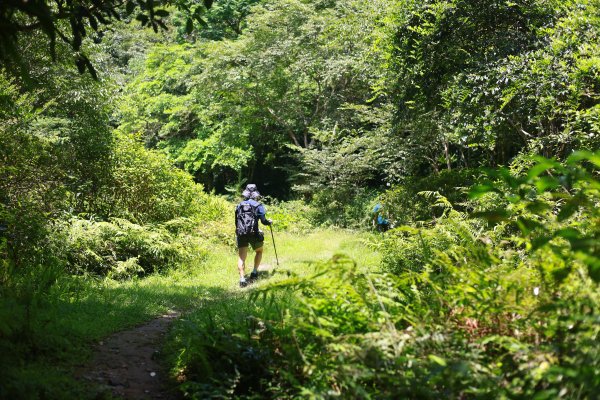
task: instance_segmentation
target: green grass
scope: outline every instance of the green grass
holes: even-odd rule
[[[197,264],[140,279],[122,282],[111,280],[98,280],[75,278],[68,278],[56,285],[52,305],[52,323],[57,331],[66,331],[84,341],[99,339],[111,333],[140,323],[171,310],[176,310],[184,312],[196,309],[208,301],[219,299],[238,293],[237,256],[235,249],[223,246],[215,246],[206,260]],[[281,269],[289,269],[301,274],[308,264],[329,259],[335,254],[342,253],[346,254],[368,269],[379,264],[379,256],[363,244],[367,234],[341,230],[321,230],[307,235],[298,235],[276,232],[275,237]],[[271,237],[267,232],[263,264],[275,267],[276,263]],[[253,254],[248,255],[247,274],[251,269]]]
[[[275,239],[281,267],[293,270],[297,273],[301,273],[302,268],[308,264],[326,260],[337,254],[344,254],[355,260],[361,266],[369,269],[379,266],[380,260],[380,255],[367,247],[366,243],[372,238],[372,234],[347,230],[340,230],[326,229],[313,232],[308,235],[298,235],[285,233],[277,234]],[[266,242],[264,262],[275,264],[275,260],[270,237],[266,237]]]
[[[183,267],[147,277],[128,281],[102,280],[78,277],[63,277],[54,285],[34,317],[33,336],[38,354],[32,362],[22,368],[20,374],[26,376],[32,387],[29,393],[36,393],[36,387],[42,387],[48,398],[61,398],[64,394],[77,392],[80,398],[82,388],[75,383],[63,380],[70,369],[84,362],[90,355],[90,344],[118,331],[135,326],[171,310],[176,310],[185,313],[198,313],[219,311],[228,318],[236,318],[235,312],[242,318],[246,307],[239,304],[250,306],[246,300],[253,290],[271,280],[284,276],[276,274],[270,279],[264,279],[246,289],[238,288],[237,251],[230,246],[216,244],[207,257]],[[329,259],[335,254],[344,253],[355,259],[362,267],[373,268],[379,264],[379,255],[364,245],[369,235],[352,231],[327,229],[301,235],[274,232],[280,264],[278,270],[291,270],[301,275],[310,270],[309,264]],[[275,268],[276,262],[270,234],[267,230],[263,263]],[[251,270],[253,254],[248,255],[247,274]],[[45,389],[55,387],[54,382],[61,382],[62,389]],[[52,395],[52,390],[58,390],[56,396]]]
[[[379,268],[380,256],[367,244],[372,238],[371,234],[342,230],[325,229],[302,235],[286,233],[275,234],[280,264],[277,268],[270,236],[265,243],[265,253],[263,259],[265,266],[273,267],[273,271],[267,279],[262,279],[245,289],[231,289],[222,296],[214,298],[184,315],[176,322],[163,351],[166,363],[170,367],[172,376],[179,381],[186,381],[178,387],[185,395],[194,398],[211,398],[233,393],[261,376],[265,366],[260,350],[255,355],[253,346],[248,346],[247,338],[252,338],[262,330],[260,321],[272,321],[280,319],[294,303],[293,292],[282,292],[266,299],[259,290],[289,277],[289,272],[301,278],[315,273],[314,264],[326,262],[336,255],[344,254],[355,260],[359,268],[364,271]],[[230,270],[227,274],[229,282],[237,283],[234,258],[227,258]],[[209,279],[214,279],[216,271],[208,269],[206,274]],[[330,263],[334,268],[337,263]],[[260,294],[256,299],[253,294]],[[251,255],[248,262],[251,266]]]

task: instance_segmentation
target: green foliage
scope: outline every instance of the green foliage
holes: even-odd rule
[[[34,265],[39,262],[43,264],[39,257],[52,257],[49,235],[53,225],[65,211],[103,213],[103,204],[98,195],[100,187],[106,184],[110,169],[109,159],[112,149],[112,137],[107,128],[108,119],[103,97],[104,93],[87,78],[68,73],[59,66],[43,73],[38,65],[34,72],[40,76],[26,86],[4,73],[0,73],[0,96],[2,100],[0,136],[2,144],[0,148],[0,193],[0,222],[6,225],[5,234],[9,236],[9,258],[14,266]]]
[[[268,387],[268,367],[271,355],[261,344],[260,339],[265,330],[265,321],[252,316],[257,310],[257,306],[238,296],[234,296],[215,308],[180,320],[165,349],[173,374],[177,376],[177,381],[184,382],[179,388],[187,398],[217,398],[224,395],[235,397],[249,393],[258,398]],[[276,318],[278,305],[273,304],[270,310],[264,312]]]
[[[379,181],[390,161],[383,150],[385,146],[385,136],[390,127],[391,111],[390,107],[378,107],[354,104],[345,104],[340,111],[340,115],[333,129],[313,130],[316,144],[306,149],[299,149],[299,154],[303,171],[299,176],[298,183],[294,186],[294,190],[308,197],[321,192],[329,192],[339,197],[347,196],[355,187],[368,187]]]
[[[394,85],[390,92],[399,106],[396,111],[396,131],[399,136],[391,148],[401,156],[391,170],[395,174],[426,175],[444,168],[487,166],[507,163],[521,151],[529,149],[539,155],[564,157],[575,148],[594,149],[598,147],[596,122],[598,91],[598,38],[599,31],[597,2],[584,0],[563,4],[551,1],[458,1],[433,0],[419,3],[404,1],[396,16],[397,28],[388,48]]]
[[[326,181],[334,172],[345,175],[339,177],[339,185],[361,184],[377,179],[378,165],[389,160],[378,155],[385,144],[384,133],[389,124],[390,107],[379,107],[385,100],[374,100],[371,88],[383,74],[380,53],[372,47],[378,38],[375,29],[381,22],[381,10],[391,6],[387,1],[372,2],[349,0],[336,3],[311,3],[295,0],[284,0],[247,8],[252,2],[220,2],[209,12],[218,15],[222,10],[227,33],[244,17],[248,28],[234,34],[223,33],[229,40],[199,40],[192,46],[188,43],[173,43],[157,47],[149,54],[144,68],[128,88],[129,93],[121,107],[123,130],[141,133],[148,144],[162,148],[180,166],[192,174],[210,190],[223,191],[226,184],[245,178],[260,184],[268,182],[274,196],[289,196],[291,178],[303,184]],[[299,175],[298,158],[309,167]],[[325,166],[335,166],[335,170],[324,176]],[[205,34],[211,38],[215,27],[211,24]],[[298,154],[293,150],[299,147],[306,150]],[[341,153],[346,164],[339,165]]]
[[[344,190],[323,189],[315,194],[311,202],[314,211],[312,218],[318,225],[332,225],[342,227],[357,228],[369,225],[370,213],[376,193],[363,188],[358,187],[356,188],[344,188]]]
[[[274,226],[278,231],[284,231],[292,233],[303,234],[309,232],[314,228],[314,224],[312,218],[315,212],[314,208],[304,202],[299,200],[283,202],[278,201],[275,199],[265,199],[268,218],[273,220]]]
[[[584,152],[575,152],[567,160],[564,165],[555,160],[538,158],[536,163],[524,176],[513,176],[508,170],[501,170],[492,174],[501,184],[489,181],[474,187],[471,192],[472,197],[476,198],[490,192],[498,192],[503,199],[507,207],[483,210],[474,214],[495,223],[505,224],[520,233],[523,245],[537,257],[541,259],[555,258],[557,262],[547,265],[544,279],[554,278],[558,285],[571,274],[573,268],[580,263],[587,266],[589,277],[596,282],[600,281],[600,260],[599,235],[597,223],[599,217],[598,206],[600,199],[600,188],[597,177],[600,166],[600,157],[598,153]]]
[[[481,173],[477,170],[462,169],[458,170],[444,170],[439,173],[425,178],[415,177],[406,177],[402,183],[392,187],[380,196],[380,201],[385,208],[388,219],[397,225],[401,225],[418,221],[427,221],[439,217],[445,210],[444,204],[434,204],[431,193],[435,193],[446,199],[459,211],[464,211],[468,209],[468,196],[466,188],[473,184],[477,175]]]
[[[197,110],[189,92],[189,79],[194,67],[192,63],[195,52],[190,45],[155,45],[146,57],[143,71],[136,78],[131,84],[137,89],[123,101],[119,109],[120,113],[121,127],[125,132],[134,133],[143,131],[146,144],[154,146],[159,139],[163,140],[175,135],[182,137],[193,137],[195,125],[198,123]]]
[[[65,45],[70,48],[75,63],[80,73],[87,71],[97,80],[97,73],[89,58],[82,50],[83,39],[90,34],[94,34],[96,40],[102,37],[103,28],[115,20],[130,17],[136,11],[135,19],[143,26],[150,27],[157,33],[159,28],[166,29],[165,20],[170,14],[164,7],[174,6],[187,17],[189,31],[193,30],[193,20],[204,25],[203,15],[212,4],[213,0],[205,0],[200,4],[179,0],[129,0],[122,2],[111,0],[98,0],[90,2],[79,0],[66,3],[59,0],[36,0],[32,2],[3,2],[0,6],[0,60],[4,63],[28,61],[22,59],[19,50],[19,41],[40,33],[46,36],[48,52],[54,62],[57,58],[57,45]],[[42,39],[38,34],[37,39]]]
[[[119,279],[162,271],[181,264],[193,258],[197,258],[205,251],[188,234],[176,235],[169,232],[165,226],[141,226],[125,220],[113,219],[109,222],[96,222],[84,220],[72,220],[68,238],[66,245],[69,263],[69,270],[74,273],[87,273]]]
[[[597,346],[599,298],[595,262],[597,255],[598,153],[576,153],[564,164],[540,158],[523,174],[514,174],[502,169],[491,175],[494,179],[471,188],[475,211],[470,215],[456,211],[444,196],[431,195],[443,211],[435,220],[419,228],[406,226],[387,231],[380,246],[388,273],[364,273],[347,257],[338,256],[299,275],[287,270],[286,276],[252,292],[250,303],[233,302],[218,314],[197,314],[175,331],[176,347],[187,349],[176,358],[174,372],[185,382],[181,388],[189,397],[216,397],[225,394],[239,398],[386,398],[593,398],[600,385],[597,373],[600,359]],[[503,215],[488,208],[506,203]],[[506,200],[488,201],[495,191]]]
[[[443,215],[434,226],[428,229],[419,229],[402,226],[393,230],[393,234],[386,235],[381,242],[382,252],[382,268],[397,275],[406,271],[421,272],[431,263],[436,254],[443,252],[453,246],[466,246],[474,240],[472,236],[464,234],[474,228],[461,218],[449,218]]]
[[[0,325],[1,398],[85,398],[69,377],[70,371],[63,371],[65,354],[72,356],[83,348],[84,342],[79,336],[90,325],[80,324],[87,314],[61,325],[63,313],[71,303],[85,311],[87,295],[76,280],[65,289],[62,285],[69,274],[109,276],[120,279],[170,269],[201,261],[210,245],[201,233],[218,231],[227,206],[224,200],[208,195],[184,172],[175,168],[162,154],[146,150],[138,140],[128,135],[113,132],[110,123],[109,88],[84,75],[79,75],[68,66],[64,47],[57,45],[58,61],[52,65],[44,54],[41,42],[34,40],[21,51],[29,69],[28,79],[14,78],[14,71],[0,71]],[[105,326],[122,327],[128,319],[119,313],[116,324],[103,319]],[[97,309],[106,305],[106,293],[96,295]],[[139,322],[157,312],[137,313],[134,321]],[[87,288],[102,287],[103,282],[89,281]],[[109,330],[93,325],[99,334],[108,334]]]
[[[188,174],[173,167],[171,163],[164,155],[152,150],[147,150],[136,137],[124,134],[119,134],[114,156],[114,167],[111,185],[105,188],[107,197],[111,199],[111,208],[108,214],[120,217],[131,218],[136,221],[143,222],[164,222],[180,216],[190,217],[197,213],[201,213],[204,207],[202,202],[210,197],[202,191],[202,187],[194,183]]]
[[[37,236],[31,242],[18,244],[8,243],[8,258],[3,257],[0,266],[0,378],[3,383],[0,389],[0,398],[34,398],[40,393],[51,391],[57,393],[74,393],[75,388],[56,372],[47,373],[41,383],[38,379],[41,374],[33,372],[31,364],[35,361],[52,354],[59,355],[69,346],[69,342],[64,336],[48,335],[45,330],[48,320],[45,314],[49,294],[56,283],[64,274],[64,255],[63,246],[65,237],[59,229],[53,230],[46,226],[38,226],[29,227]],[[52,384],[65,383],[64,392],[60,388],[52,389]],[[30,253],[26,255],[16,251],[25,249]],[[43,241],[38,237],[43,235]]]
[[[0,4],[0,170],[0,390],[0,397],[65,398],[72,389],[53,373],[41,381],[39,364],[59,362],[77,340],[66,331],[88,338],[111,331],[89,321],[80,326],[61,313],[67,309],[114,327],[153,315],[167,303],[188,306],[214,293],[200,285],[177,281],[150,296],[144,286],[166,278],[153,272],[190,276],[219,243],[233,248],[232,204],[202,190],[219,191],[248,180],[258,183],[263,194],[281,197],[304,196],[305,201],[267,203],[277,230],[303,235],[303,243],[280,243],[284,249],[332,255],[331,244],[347,233],[309,236],[312,225],[364,228],[376,201],[396,227],[380,236],[360,235],[381,253],[384,273],[366,272],[342,255],[258,287],[249,303],[241,295],[192,315],[177,327],[171,361],[189,397],[290,398],[594,398],[599,389],[598,321],[600,266],[598,154],[573,148],[597,151],[599,130],[599,1],[476,0],[316,0],[222,0],[209,11],[211,1],[127,1],[120,6],[111,1],[69,2],[36,1]],[[160,6],[172,4],[170,21],[178,32],[150,39],[125,21],[98,43],[109,18],[137,14],[139,23],[158,29],[170,14]],[[223,288],[230,259],[224,255],[213,259]],[[102,84],[71,69],[74,59],[81,72],[101,65]],[[481,174],[479,166],[495,167],[467,196],[466,190]],[[115,313],[116,322],[97,317],[107,303]],[[131,298],[151,296],[154,309]],[[349,252],[362,250],[357,239],[345,247]],[[192,33],[195,24],[208,25],[203,33]],[[116,278],[92,282],[88,275]]]
[[[260,2],[260,0],[223,0],[215,3],[207,12],[205,16],[207,24],[203,29],[198,32],[199,36],[213,40],[226,39],[232,39],[243,33],[246,25],[246,17],[250,14],[252,6]]]
[[[155,46],[147,57],[142,71],[129,87],[129,93],[123,100],[119,109],[121,123],[120,130],[127,133],[142,134],[146,145],[160,147],[178,165],[195,176],[197,180],[211,189],[223,173],[236,177],[252,156],[252,150],[247,148],[248,142],[247,138],[237,127],[225,122],[219,122],[221,111],[198,98],[195,92],[197,76],[204,68],[199,51],[188,44],[172,44],[161,46]]]
[[[488,228],[460,213],[449,211],[431,227],[419,229],[404,227],[393,230],[383,243],[385,265],[413,289],[408,292],[412,309],[429,308],[426,315],[418,314],[417,321],[429,320],[428,324],[452,326],[463,331],[483,345],[484,352],[478,355],[479,362],[486,366],[485,373],[478,378],[484,381],[500,379],[506,388],[499,392],[481,392],[511,397],[556,396],[567,398],[593,396],[589,388],[598,388],[599,380],[586,372],[574,373],[574,364],[597,364],[597,353],[590,346],[598,331],[594,324],[598,300],[595,262],[597,255],[597,177],[597,154],[576,152],[564,166],[554,160],[540,159],[526,174],[514,175],[503,169],[491,175],[497,179],[474,187],[471,191],[473,198],[483,197],[479,210],[472,215],[482,217],[491,224]],[[412,262],[415,258],[422,261],[420,265]],[[450,367],[451,363],[444,361],[444,366]],[[486,196],[494,196],[491,202]]]
[[[401,1],[368,2],[355,0],[311,3],[284,0],[249,7],[250,2],[222,2],[210,11],[225,17],[226,31],[243,19],[248,29],[212,35],[210,26],[206,32],[209,37],[228,39],[212,41],[206,38],[161,44],[149,53],[145,67],[130,84],[121,112],[123,130],[142,133],[148,144],[162,148],[176,164],[191,173],[210,190],[223,191],[227,184],[245,178],[269,185],[275,195],[289,195],[290,186],[310,196],[330,185],[341,191],[356,186],[381,187],[383,182],[397,183],[446,170],[505,164],[521,152],[566,156],[573,148],[596,148],[597,65],[597,4],[584,0],[566,6],[552,1],[458,1],[435,0],[423,2]]]

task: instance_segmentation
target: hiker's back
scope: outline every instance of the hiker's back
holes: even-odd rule
[[[244,200],[238,204],[235,211],[236,229],[236,235],[240,236],[247,235],[253,235],[259,233],[257,210],[260,204],[253,200]]]

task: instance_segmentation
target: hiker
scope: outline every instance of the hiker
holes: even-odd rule
[[[389,220],[385,218],[382,214],[383,206],[379,203],[374,206],[374,207],[372,211],[373,215],[373,226],[376,226],[376,229],[380,232],[384,232],[388,230],[390,226]]]
[[[271,225],[272,221],[266,218],[266,212],[264,206],[258,202],[260,195],[255,184],[248,184],[242,194],[244,200],[238,204],[235,211],[236,229],[236,238],[238,250],[238,269],[240,276],[240,287],[245,287],[247,284],[244,273],[245,267],[245,262],[248,252],[248,246],[251,245],[255,253],[253,270],[250,275],[250,279],[254,279],[258,277],[258,268],[262,259],[264,236],[263,232],[258,227],[258,219],[265,225]]]

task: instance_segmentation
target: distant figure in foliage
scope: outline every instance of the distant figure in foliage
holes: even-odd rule
[[[380,232],[384,232],[388,230],[390,226],[389,221],[383,215],[383,206],[378,203],[374,207],[372,211],[373,215],[373,226]]]
[[[236,229],[236,236],[238,251],[238,268],[240,276],[240,287],[244,287],[248,284],[245,278],[245,262],[248,252],[248,246],[251,245],[255,252],[254,263],[254,268],[250,275],[251,280],[258,277],[258,268],[262,258],[264,238],[264,234],[258,227],[259,219],[263,225],[271,225],[272,221],[266,218],[266,212],[264,206],[256,200],[260,199],[260,195],[255,184],[248,184],[242,194],[244,200],[238,204],[235,211]]]

